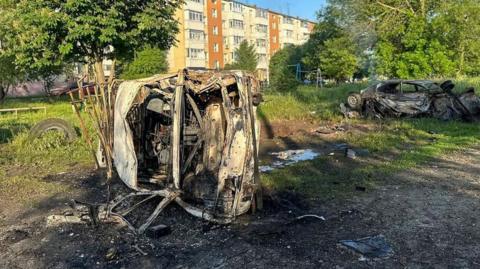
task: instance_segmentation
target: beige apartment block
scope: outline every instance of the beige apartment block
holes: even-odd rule
[[[274,53],[288,45],[301,45],[307,41],[314,26],[313,22],[272,11],[258,6],[246,4],[231,0],[186,0],[184,5],[176,14],[179,23],[180,31],[177,36],[178,43],[169,51],[168,56],[170,71],[175,72],[183,68],[206,69],[222,69],[227,64],[234,63],[237,56],[235,51],[244,39],[255,46],[258,57],[257,75],[262,79],[267,79],[269,62]]]

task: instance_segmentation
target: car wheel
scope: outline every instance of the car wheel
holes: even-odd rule
[[[77,134],[73,126],[65,120],[57,118],[50,118],[41,121],[34,125],[30,131],[30,138],[39,138],[45,133],[49,131],[59,131],[64,133],[66,139],[71,142],[77,139]]]
[[[361,95],[357,93],[351,93],[347,98],[347,102],[350,108],[354,109],[355,110],[359,110],[362,108],[363,102]]]

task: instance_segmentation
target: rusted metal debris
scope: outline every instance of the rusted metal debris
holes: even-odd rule
[[[390,80],[378,83],[363,90],[359,93],[353,93],[348,96],[346,104],[341,104],[341,109],[344,115],[349,118],[363,116],[373,118],[400,117],[431,117],[443,120],[461,119],[466,120],[476,120],[480,115],[480,98],[476,97],[474,88],[469,88],[464,92],[460,94],[452,92],[455,86],[452,81],[446,81],[441,84],[426,80]]]
[[[105,128],[111,124],[109,115],[102,116],[103,98],[92,109],[91,116],[99,121],[99,132],[105,140],[113,136],[112,159],[119,177],[134,192],[122,197],[118,197],[108,205],[108,213],[124,220],[131,229],[143,234],[154,220],[170,203],[175,202],[192,215],[210,221],[220,223],[228,223],[249,210],[261,209],[262,205],[258,168],[259,124],[256,117],[256,108],[262,100],[259,90],[258,81],[251,75],[241,71],[224,72],[181,70],[177,74],[161,75],[139,80],[122,82],[110,93],[99,95],[107,96],[105,104],[107,108],[103,110],[109,113],[113,110],[113,128]],[[160,200],[154,211],[143,224],[137,227],[128,220],[130,214],[147,203]],[[110,98],[114,98],[114,109],[109,110]],[[101,145],[109,145],[107,141],[101,141]]]

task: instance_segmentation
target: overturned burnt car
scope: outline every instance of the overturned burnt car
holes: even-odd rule
[[[363,116],[373,118],[398,117],[432,117],[444,120],[459,119],[468,120],[472,120],[480,115],[480,100],[475,94],[475,90],[472,88],[467,89],[464,93],[459,94],[452,92],[455,86],[452,81],[446,81],[440,84],[427,80],[389,80],[378,83],[367,88],[358,93],[352,93],[348,96],[346,104],[341,104],[341,109],[345,116],[350,117]]]
[[[256,116],[256,108],[262,100],[257,80],[251,75],[241,71],[221,72],[182,70],[177,74],[156,76],[142,80],[126,81],[120,84],[116,93],[114,117],[113,161],[119,177],[134,192],[113,201],[110,206],[110,213],[124,219],[130,227],[142,233],[169,203],[176,202],[188,212],[196,216],[213,222],[228,223],[238,216],[261,206],[258,169],[259,126]],[[155,198],[162,198],[154,211],[144,224],[137,228],[127,221],[127,215],[142,204]],[[140,201],[134,203],[129,201],[135,198]]]

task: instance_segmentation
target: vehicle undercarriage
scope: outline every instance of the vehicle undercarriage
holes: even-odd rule
[[[154,212],[138,230],[141,234],[168,204],[174,201],[190,213],[210,221],[221,223],[231,222],[235,217],[261,206],[261,196],[259,190],[258,163],[258,146],[259,126],[256,119],[256,107],[262,101],[257,80],[252,76],[243,72],[219,72],[182,70],[176,75],[161,75],[146,79],[121,83],[116,94],[114,118],[113,161],[120,179],[135,192],[113,202],[109,212],[126,220],[128,214],[143,203],[157,197],[163,197]],[[134,198],[141,201],[135,203],[125,202]],[[127,221],[132,229],[136,228]]]

